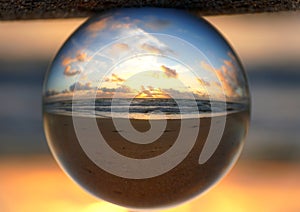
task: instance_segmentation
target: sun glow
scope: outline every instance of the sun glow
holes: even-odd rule
[[[0,211],[7,211],[16,212],[23,211],[38,212],[42,211],[73,212],[124,212],[129,210],[95,199],[93,196],[88,195],[69,179],[62,172],[50,157],[35,157],[26,159],[22,158],[8,159],[3,158],[0,162],[1,178],[0,185],[1,189],[0,198]],[[300,171],[297,164],[289,164],[270,162],[247,162],[243,161],[234,168],[232,173],[217,186],[205,195],[187,204],[161,211],[168,212],[216,211],[224,211],[237,212],[264,211],[269,212],[278,211],[278,208],[283,208],[287,211],[298,211],[300,205],[298,200],[300,195],[299,184]],[[284,196],[285,192],[290,194]]]
[[[107,212],[111,211],[116,212],[127,212],[128,210],[124,208],[114,205],[110,204],[106,202],[95,202],[90,204],[85,208],[84,208],[82,212],[102,212],[100,211]]]
[[[135,96],[135,98],[171,98],[171,96],[160,89],[158,88],[151,88],[147,89],[144,89]]]

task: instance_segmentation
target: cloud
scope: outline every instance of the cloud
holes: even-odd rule
[[[74,58],[69,57],[65,57],[62,62],[63,67],[64,66],[67,66],[72,63],[76,61]]]
[[[73,92],[75,91],[90,90],[96,89],[96,88],[91,86],[93,85],[89,82],[88,82],[84,84],[79,82],[76,82],[70,86],[69,87],[69,91]]]
[[[81,70],[78,70],[78,66],[77,65],[75,69],[73,66],[74,66],[73,64],[77,62],[85,62],[91,60],[88,57],[87,53],[82,51],[78,51],[75,57],[65,57],[62,61],[62,65],[65,66],[64,73],[65,76],[73,76],[81,73]]]
[[[147,86],[149,90],[153,91],[155,88],[152,86]],[[143,86],[142,88],[144,88]]]
[[[113,45],[112,48],[118,50],[124,51],[128,51],[129,50],[129,46],[127,44],[123,43],[117,43]]]
[[[111,30],[130,30],[130,29],[135,27],[136,25],[140,20],[131,20],[128,18],[124,18],[124,20],[120,21],[115,20],[114,21],[112,17],[108,17],[95,22],[90,24],[86,29],[89,33],[90,32],[92,37],[94,37],[98,34],[97,33],[102,31],[106,29]]]
[[[205,90],[197,90],[193,92],[193,94],[196,98],[209,99],[210,98],[209,93]]]
[[[111,25],[111,29],[115,30],[118,29],[129,29],[134,26],[133,25],[132,23],[124,23],[116,22]]]
[[[138,53],[143,52],[141,53],[147,52],[154,53],[158,54],[169,53],[175,54],[168,46],[157,37],[151,34],[138,26],[137,22],[139,21],[127,19],[122,20],[118,21],[113,21],[109,22],[110,27],[107,31],[113,31],[113,34],[107,34],[110,36],[114,35],[116,40],[120,42],[128,45],[132,51]],[[111,53],[109,49],[112,47],[108,47],[107,54]],[[122,48],[121,50],[130,50]],[[112,30],[116,30],[116,33]],[[113,52],[115,52],[112,48]]]
[[[116,92],[123,93],[131,93],[136,92],[128,86],[126,85],[121,85],[120,87],[116,88]]]
[[[112,73],[112,76],[109,78],[105,78],[105,82],[124,82],[125,80],[121,78],[116,74]]]
[[[236,67],[233,61],[231,60],[223,60],[223,64],[220,68],[216,69],[209,64],[204,61],[203,60],[200,64],[202,68],[213,73],[217,77],[219,82],[215,82],[211,85],[213,86],[219,86],[224,92],[227,97],[240,97],[242,94],[239,92],[241,91],[240,84],[237,73]]]
[[[112,88],[102,87],[97,90],[100,91],[107,93],[111,93],[116,91],[116,88]]]
[[[72,69],[71,65],[67,65],[69,66],[66,66],[64,71],[64,75],[69,76],[74,76],[81,73],[81,71],[80,70]]]
[[[211,85],[210,83],[202,79],[198,78],[197,77],[197,81],[201,84],[202,87],[207,87]]]
[[[72,98],[72,97],[74,93],[75,92],[83,98],[89,97],[85,94],[87,94],[93,90],[94,90],[95,92],[96,88],[95,86],[94,88],[90,82],[86,83],[84,83],[76,82],[71,85],[70,85],[68,89],[65,89],[61,91],[59,91],[52,89],[46,91],[45,96],[48,97],[48,100],[64,100]]]
[[[149,44],[145,43],[144,42],[141,46],[140,44],[140,48],[148,52],[156,54],[163,54],[164,51],[159,48]]]
[[[107,93],[116,93],[114,92],[121,93],[131,93],[135,91],[128,86],[126,85],[120,85],[120,86],[116,88],[112,88],[102,87],[97,90],[100,91]]]
[[[103,19],[102,19],[96,22],[90,24],[86,29],[87,31],[92,32],[92,35],[96,35],[96,33],[101,31],[105,29],[106,28],[108,24],[107,25],[108,21],[112,18],[108,17]]]
[[[155,54],[165,54],[170,53],[174,55],[175,54],[174,51],[170,49],[166,46],[161,44],[159,46],[156,42],[156,44],[155,44],[144,43],[140,44],[139,48],[147,52]]]
[[[108,52],[114,56],[118,56],[117,55],[121,54],[130,50],[129,45],[124,43],[116,43],[111,46],[110,47],[108,51],[110,51]]]
[[[47,90],[45,93],[45,96],[48,97],[57,95],[61,92],[59,92],[53,89],[49,89],[51,90]]]
[[[170,98],[177,99],[186,99],[195,98],[194,93],[189,91],[181,91],[171,88],[167,89],[163,89],[163,92],[170,96]]]
[[[106,93],[115,93],[113,92],[122,93],[130,93],[134,92],[129,86],[125,85],[122,85],[116,88],[112,88],[102,87],[97,90],[99,90]]]
[[[137,96],[140,96],[146,98],[152,98],[153,96],[153,94],[148,90],[144,90],[140,92],[139,92]]]
[[[68,99],[72,96],[72,92],[71,92],[67,89],[65,89],[61,91],[60,92],[54,89],[51,89],[46,91],[45,96],[47,101],[52,101]]]
[[[168,67],[163,65],[160,67],[161,69],[165,74],[168,78],[177,78],[178,76],[178,74],[175,69],[168,68]]]
[[[130,29],[138,26],[137,25],[137,24],[142,21],[139,19],[133,19],[127,16],[128,17],[124,17],[119,21],[114,20],[112,24],[111,22],[111,27],[109,27],[113,30],[122,29]]]
[[[140,91],[138,95],[140,96],[143,95],[144,97],[149,98],[154,97],[155,94],[154,91],[155,90],[154,87],[150,86],[149,85],[147,90],[144,86],[141,86],[141,93]],[[160,89],[156,89],[159,90],[160,92]]]
[[[215,68],[213,67],[209,64],[204,61],[201,61],[200,64],[200,66],[204,69],[213,73],[215,72]]]
[[[100,98],[113,98],[111,97],[118,98],[132,98],[135,94],[136,96],[137,91],[133,89],[126,85],[121,85],[118,87],[114,88],[100,87],[97,91],[97,97]]]
[[[62,61],[62,65],[65,66],[69,65],[76,62],[85,62],[90,60],[90,58],[88,58],[88,56],[86,52],[78,51],[75,57],[65,57]]]
[[[136,96],[138,98],[172,98],[169,95],[160,88],[155,88],[151,86],[147,86],[147,88],[146,88],[143,86],[141,86],[141,89]]]
[[[215,82],[209,82],[200,78],[197,78],[197,80],[200,85],[200,87],[199,87],[192,92],[194,92],[194,96],[197,96],[199,98],[209,98],[209,92],[210,88],[216,85]]]
[[[76,56],[76,60],[80,62],[84,62],[89,60],[88,59],[87,53],[83,52],[78,52]]]
[[[65,89],[61,91],[61,93],[66,94],[66,93],[70,93],[71,92],[67,89]]]

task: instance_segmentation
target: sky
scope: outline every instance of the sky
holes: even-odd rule
[[[54,61],[48,74],[45,96],[54,99],[70,99],[74,93],[82,98],[86,98],[95,95],[100,98],[111,98],[116,95],[120,98],[167,98],[171,97],[180,98],[224,99],[225,97],[231,99],[245,99],[247,95],[247,89],[243,73],[234,53],[224,40],[207,22],[177,10],[170,10],[164,13],[159,9],[150,9],[132,10],[128,9],[105,14],[88,21],[66,42]]]

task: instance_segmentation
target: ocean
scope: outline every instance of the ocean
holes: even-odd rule
[[[191,118],[212,117],[212,116],[225,115],[234,112],[247,110],[248,105],[244,103],[228,102],[204,100],[179,99],[175,100],[170,98],[167,99],[143,98],[128,99],[124,98],[115,99],[107,98],[101,98],[94,100],[83,99],[81,100],[68,100],[44,103],[44,111],[52,114],[71,115],[86,117],[97,117],[108,118],[113,117],[120,118],[143,119],[170,119]]]

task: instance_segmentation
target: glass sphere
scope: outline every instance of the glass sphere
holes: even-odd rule
[[[224,38],[206,21],[185,11],[173,9],[146,8],[118,9],[103,13],[86,21],[65,43],[55,58],[44,81],[43,104],[44,126],[48,143],[53,154],[63,170],[85,189],[99,198],[121,206],[136,209],[143,209],[169,207],[186,201],[201,194],[221,179],[233,165],[241,151],[244,137],[248,129],[250,100],[246,76],[236,55]]]

